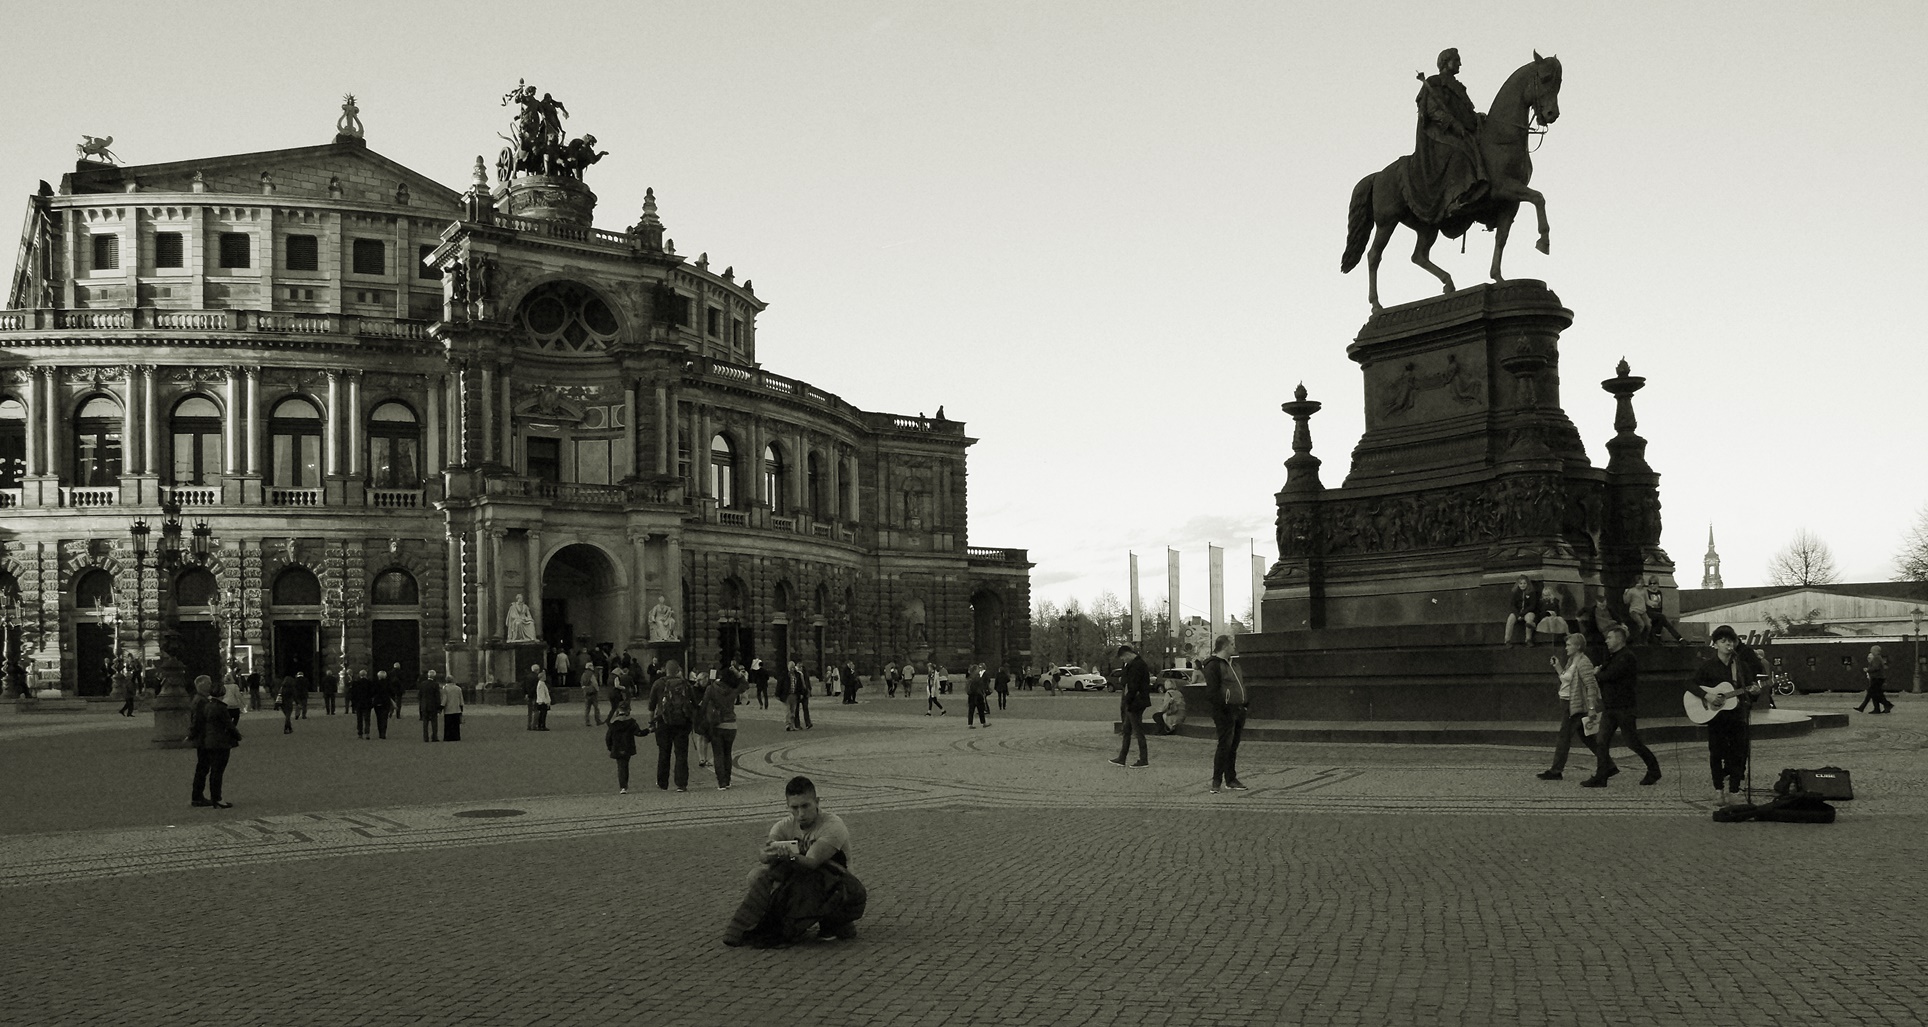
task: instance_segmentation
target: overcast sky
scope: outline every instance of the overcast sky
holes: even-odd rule
[[[1127,551],[1140,552],[1147,604],[1162,598],[1164,548],[1183,551],[1185,612],[1204,613],[1206,543],[1228,548],[1228,611],[1242,614],[1248,539],[1267,559],[1290,422],[1277,408],[1298,381],[1327,406],[1311,424],[1328,485],[1338,484],[1363,425],[1360,376],[1344,350],[1367,316],[1365,271],[1337,272],[1352,184],[1411,148],[1417,73],[1454,45],[1479,108],[1535,49],[1563,60],[1562,117],[1533,159],[1552,225],[1552,255],[1536,254],[1524,225],[1508,249],[1507,274],[1546,280],[1576,316],[1562,343],[1563,404],[1601,466],[1613,403],[1597,386],[1623,356],[1650,383],[1635,404],[1663,494],[1666,547],[1693,588],[1711,522],[1729,587],[1762,583],[1769,556],[1803,525],[1832,545],[1847,580],[1888,580],[1901,535],[1928,499],[1921,442],[1928,339],[1901,316],[1925,291],[1928,3],[1144,3],[1052,3],[6,4],[0,28],[14,43],[0,76],[15,106],[0,144],[0,231],[16,239],[27,194],[70,168],[80,135],[109,135],[128,164],[327,143],[344,93],[356,94],[371,148],[459,189],[508,124],[499,98],[521,78],[567,103],[572,134],[593,133],[611,155],[590,171],[602,228],[626,227],[652,185],[677,251],[734,267],[770,303],[758,335],[762,364],[877,411],[946,413],[969,424],[972,545],[1028,548],[1040,600],[1127,593]],[[1380,287],[1388,304],[1434,294],[1403,229],[1389,247]],[[1473,232],[1465,254],[1443,240],[1434,254],[1463,286],[1483,281],[1492,236]]]

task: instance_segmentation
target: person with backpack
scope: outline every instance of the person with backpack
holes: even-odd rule
[[[686,792],[689,776],[689,737],[695,718],[695,699],[691,684],[684,676],[681,664],[676,660],[666,662],[664,676],[652,686],[648,706],[658,749],[657,777],[659,789],[669,790],[673,774],[676,792]]]

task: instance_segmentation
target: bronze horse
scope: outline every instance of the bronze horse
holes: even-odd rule
[[[1490,273],[1492,280],[1501,282],[1501,257],[1521,201],[1533,204],[1538,216],[1539,237],[1536,248],[1543,253],[1551,251],[1543,194],[1528,187],[1533,169],[1527,146],[1534,125],[1550,125],[1559,117],[1558,98],[1563,72],[1557,56],[1543,58],[1535,52],[1533,61],[1517,69],[1500,88],[1480,125],[1476,138],[1490,181],[1486,198],[1442,224],[1421,223],[1407,205],[1402,187],[1409,158],[1402,156],[1382,170],[1361,180],[1353,191],[1349,208],[1347,244],[1341,263],[1342,274],[1351,271],[1365,254],[1369,273],[1369,299],[1374,313],[1382,310],[1377,291],[1377,272],[1381,255],[1395,226],[1403,223],[1418,235],[1412,261],[1439,278],[1448,294],[1456,289],[1449,274],[1430,260],[1430,248],[1442,230],[1453,237],[1478,222],[1497,230]]]

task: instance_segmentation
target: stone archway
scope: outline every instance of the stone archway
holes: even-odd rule
[[[607,641],[623,648],[630,640],[629,594],[614,560],[600,547],[586,543],[573,543],[549,555],[542,571],[542,611],[540,623],[545,642],[552,646],[564,645],[572,649]]]

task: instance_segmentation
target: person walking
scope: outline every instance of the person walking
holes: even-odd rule
[[[938,715],[945,715],[947,712],[938,698],[939,692],[939,670],[936,664],[932,662],[924,676],[927,695],[927,709],[925,715],[930,717],[932,708],[937,710]]]
[[[602,726],[604,719],[602,707],[599,669],[592,664],[581,671],[580,682],[583,690],[584,716],[585,727]]]
[[[431,678],[416,687],[418,711],[424,743],[440,741],[441,709],[442,699],[440,689],[432,679],[432,671]]]
[[[538,678],[535,689],[534,700],[534,714],[535,718],[533,730],[540,731],[545,731],[549,730],[546,722],[547,714],[553,703],[553,698],[549,683],[546,679]]]
[[[1135,737],[1139,757],[1129,767],[1140,768],[1149,767],[1147,744],[1143,715],[1150,704],[1150,676],[1148,666],[1131,644],[1127,643],[1119,646],[1116,655],[1127,660],[1121,672],[1123,687],[1120,699],[1120,712],[1122,741],[1120,755],[1109,762],[1122,767],[1127,766],[1125,760]]]
[[[396,661],[388,673],[388,695],[391,717],[399,720],[403,709],[405,692],[409,686],[402,664]]]
[[[1247,790],[1237,774],[1237,755],[1249,708],[1249,697],[1240,674],[1231,661],[1237,654],[1233,635],[1217,635],[1212,654],[1199,666],[1206,683],[1205,697],[1214,721],[1216,741],[1210,791],[1215,794],[1223,787],[1235,790]]]
[[[699,672],[691,674],[691,689],[695,702],[691,732],[691,746],[698,768],[709,768],[713,731],[708,709],[703,700],[706,695],[709,683],[717,679],[717,671],[706,673]]]
[[[446,742],[456,742],[460,740],[465,702],[461,686],[451,680],[436,685],[440,694],[443,725],[442,739]],[[436,677],[432,671],[429,677],[432,683]]]
[[[681,664],[676,660],[666,662],[664,676],[652,686],[648,706],[658,751],[657,778],[659,789],[669,790],[673,778],[677,792],[687,791],[689,772],[688,752],[689,736],[695,717],[695,699],[690,683],[684,676]]]
[[[799,661],[792,661],[790,665],[790,674],[792,682],[792,693],[798,697],[797,713],[801,729],[810,729],[814,726],[812,721],[809,688],[809,676]]]
[[[1652,785],[1661,780],[1661,767],[1653,753],[1639,738],[1637,727],[1637,704],[1638,662],[1628,647],[1629,631],[1625,625],[1614,623],[1607,630],[1608,657],[1595,673],[1602,695],[1602,713],[1596,749],[1597,763],[1594,775],[1581,783],[1584,788],[1605,788],[1609,778],[1620,771],[1610,752],[1612,740],[1616,732],[1624,732],[1628,747],[1643,760],[1648,771],[1639,784]]]
[[[733,749],[738,727],[736,707],[742,688],[740,681],[727,667],[714,677],[703,695],[704,719],[709,726],[713,753],[714,772],[719,790],[726,790],[731,786],[733,771]]]
[[[364,739],[370,736],[373,703],[373,686],[364,669],[351,681],[347,694],[348,703],[356,718],[357,738]]]
[[[232,750],[240,743],[241,736],[222,698],[222,693],[205,674],[195,681],[196,692],[207,690],[211,693],[196,698],[190,712],[190,725],[186,741],[196,750],[197,758],[191,793],[191,804],[196,807],[231,808],[232,804],[223,799],[223,780]]]
[[[340,670],[329,672],[323,675],[320,688],[324,704],[325,715],[331,716],[336,714],[336,702],[340,677]]]
[[[967,727],[974,728],[978,725],[972,723],[973,717],[984,726],[988,727],[989,692],[990,688],[988,676],[981,666],[973,666],[967,673]]]
[[[393,707],[393,697],[387,671],[378,671],[372,685],[370,698],[378,737],[385,740],[386,731]]]
[[[553,673],[550,679],[552,686],[559,687],[566,685],[570,678],[572,664],[569,652],[566,645],[558,645],[555,650],[551,662],[551,669]]]
[[[649,734],[649,730],[641,726],[634,718],[629,707],[613,707],[606,726],[605,743],[609,756],[616,761],[619,794],[626,794],[630,773],[630,761],[637,752],[637,739]]]
[[[994,686],[997,697],[997,706],[1001,712],[1006,709],[1008,697],[1010,692],[1011,675],[1004,666],[1000,665],[996,673]]]
[[[280,679],[275,705],[284,713],[284,734],[293,734],[292,721],[294,719],[296,684],[294,677],[284,674]]]
[[[895,698],[897,694],[898,683],[898,670],[894,661],[887,664],[884,670],[884,676],[888,698]]]
[[[1593,735],[1586,731],[1586,721],[1598,717],[1602,709],[1601,695],[1593,664],[1585,652],[1586,635],[1576,632],[1566,635],[1564,642],[1564,657],[1551,657],[1549,662],[1559,681],[1559,697],[1566,706],[1559,738],[1554,751],[1551,768],[1536,775],[1540,780],[1561,780],[1573,739],[1577,736],[1597,760],[1599,755]]]
[[[1889,713],[1893,708],[1893,703],[1885,698],[1885,684],[1887,661],[1880,645],[1872,645],[1863,666],[1868,686],[1860,705],[1855,708],[1857,712],[1866,712],[1868,706],[1872,704],[1872,714]]]
[[[118,711],[121,716],[133,717],[138,691],[135,676],[130,670],[128,660],[116,657],[111,660],[113,671],[113,683],[115,690],[123,697],[123,703]]]
[[[232,722],[237,728],[244,706],[244,695],[237,675],[230,673],[224,678],[221,688],[223,702],[228,708],[228,712]]]
[[[306,719],[308,697],[310,690],[310,683],[303,672],[297,672],[295,676],[295,715],[294,719]]]

